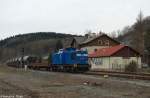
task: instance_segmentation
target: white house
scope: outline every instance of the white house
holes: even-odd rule
[[[139,53],[133,49],[128,46],[122,45],[117,45],[115,46],[114,46],[106,48],[98,49],[90,53],[89,54],[89,62],[91,65],[91,69],[98,69],[113,70],[120,70],[124,69],[126,65],[130,63],[131,61],[135,61],[138,65],[138,68],[141,68],[141,58]]]

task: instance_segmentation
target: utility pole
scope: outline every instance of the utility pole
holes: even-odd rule
[[[21,68],[25,67],[24,66],[24,59],[25,49],[24,44],[25,46],[25,36],[23,34],[23,38],[22,41],[23,45],[21,49]]]
[[[24,55],[24,48],[21,48],[21,68],[25,67],[24,66],[24,59],[23,61]]]

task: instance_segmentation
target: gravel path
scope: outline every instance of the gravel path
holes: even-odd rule
[[[39,71],[35,71],[31,70],[25,71],[21,69],[9,68],[5,67],[1,67],[0,70],[0,96],[5,95],[20,95],[24,97],[22,98],[150,98],[150,82],[148,81],[137,80],[121,79],[109,77],[110,78],[104,78],[101,76],[91,76],[79,74],[58,73],[52,72]]]

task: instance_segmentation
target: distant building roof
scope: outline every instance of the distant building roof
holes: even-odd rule
[[[69,47],[70,47],[70,45],[73,39],[72,37],[68,37],[70,38],[66,38],[62,40],[61,40],[63,44],[63,46],[64,48]]]
[[[77,43],[81,45],[84,44],[85,44],[92,41],[93,40],[103,36],[106,36],[118,43],[121,43],[111,38],[105,34],[101,34],[101,35],[90,37],[83,36],[81,37],[74,37],[74,41],[75,39]]]
[[[105,34],[101,34],[101,35],[88,38],[85,39],[87,40],[83,40],[85,41],[80,44],[85,44],[95,39],[105,35],[106,36],[108,35]]]
[[[116,45],[118,46],[114,46],[112,47],[99,49],[89,54],[89,57],[105,57],[112,56],[120,50],[126,47],[130,48],[131,49],[137,53],[140,54],[138,52],[127,46],[123,45]]]
[[[78,43],[80,44],[86,40],[87,39],[84,35],[84,37],[74,37],[74,38],[77,42]]]

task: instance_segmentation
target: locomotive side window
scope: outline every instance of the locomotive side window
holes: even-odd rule
[[[76,59],[76,53],[72,53],[71,55],[71,59],[74,60]]]

